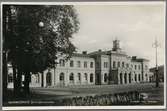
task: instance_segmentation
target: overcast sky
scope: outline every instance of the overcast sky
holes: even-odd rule
[[[148,5],[142,4],[138,5],[138,4],[129,5],[125,4],[120,4],[122,5],[76,5],[75,7],[77,11],[80,23],[80,29],[78,33],[74,35],[73,42],[76,46],[77,47],[79,52],[83,51],[87,50],[86,51],[90,52],[95,51],[99,49],[105,50],[109,50],[112,49],[112,45],[113,45],[112,41],[116,38],[120,40],[122,50],[126,51],[129,56],[135,56],[135,55],[139,57],[149,59],[150,61],[150,67],[155,66],[155,50],[152,46],[152,44],[155,40],[155,36],[161,45],[158,49],[158,63],[159,65],[164,64],[164,53],[165,28],[165,8],[163,4],[146,4]]]

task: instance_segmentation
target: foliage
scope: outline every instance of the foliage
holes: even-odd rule
[[[46,68],[55,66],[58,54],[65,55],[63,59],[68,59],[75,50],[75,46],[71,43],[70,38],[72,38],[73,33],[77,32],[79,28],[79,24],[76,12],[73,6],[69,5],[53,5],[49,6],[39,5],[8,5],[6,9],[10,9],[11,13],[6,16],[8,19],[8,24],[4,25],[8,25],[7,30],[9,34],[5,39],[4,44],[7,44],[7,48],[9,51],[9,55],[8,60],[12,62],[14,64],[20,69],[24,72],[41,72],[45,70]],[[3,13],[5,13],[5,7]],[[4,18],[4,22],[6,22],[5,20]]]

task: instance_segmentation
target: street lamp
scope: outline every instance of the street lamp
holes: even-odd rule
[[[38,23],[39,27],[44,27],[44,23],[41,21]]]
[[[158,69],[157,56],[157,49],[160,45],[157,40],[157,38],[156,38],[154,43],[153,44],[154,49],[155,48],[156,62],[155,77],[156,75],[156,87],[159,87],[159,80],[158,73]]]

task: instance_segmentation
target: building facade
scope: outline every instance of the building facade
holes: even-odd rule
[[[71,60],[66,61],[60,58],[58,59],[58,63],[55,67],[55,68],[45,70],[42,74],[33,74],[32,73],[30,86],[33,87],[47,87],[60,86],[83,85],[97,85],[118,84],[129,84],[136,83],[149,82],[150,76],[152,74],[149,70],[149,60],[141,58],[137,58],[136,56],[129,57],[126,53],[127,52],[122,51],[119,45],[119,40],[114,40],[113,42],[113,46],[112,50],[106,51],[104,51],[100,50],[89,53],[88,54],[85,50],[82,54],[76,53],[69,59]]]

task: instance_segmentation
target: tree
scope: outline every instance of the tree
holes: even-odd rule
[[[72,54],[75,50],[75,46],[71,42],[72,35],[78,31],[79,27],[79,22],[77,16],[76,11],[73,6],[69,5],[53,5],[49,6],[39,5],[7,5],[3,7],[3,28],[7,27],[9,29],[2,32],[5,34],[9,33],[9,36],[3,36],[4,40],[4,47],[7,43],[7,47],[2,50],[7,50],[9,55],[7,61],[10,61],[14,70],[15,84],[14,86],[17,92],[21,90],[21,76],[25,74],[24,89],[25,92],[29,92],[29,85],[31,73],[43,72],[45,69],[54,67],[57,61],[55,61],[58,57],[58,55],[62,55],[66,60],[70,58]]]

